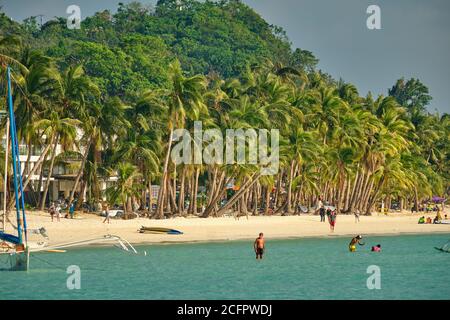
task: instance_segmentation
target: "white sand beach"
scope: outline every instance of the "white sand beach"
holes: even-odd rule
[[[108,234],[120,236],[135,244],[142,243],[157,243],[211,241],[221,241],[256,238],[259,232],[264,232],[266,239],[284,238],[315,237],[328,237],[360,234],[364,235],[418,233],[450,233],[450,224],[417,224],[418,218],[424,214],[396,213],[390,213],[389,215],[365,216],[360,216],[360,222],[356,223],[353,215],[338,215],[335,232],[331,233],[327,222],[322,223],[319,216],[313,215],[291,216],[258,216],[242,217],[238,220],[232,217],[214,218],[175,218],[163,220],[153,220],[146,218],[142,218],[131,220],[116,220],[112,219],[110,224],[102,223],[103,218],[93,214],[78,214],[75,219],[66,219],[62,218],[60,222],[52,222],[48,213],[40,212],[29,212],[27,216],[28,228],[36,228],[45,227],[48,233],[50,245],[99,237]],[[141,226],[173,228],[182,231],[183,235],[151,234],[142,234],[137,231]],[[424,216],[434,218],[433,212]],[[31,241],[35,240],[37,236],[32,236]],[[444,214],[448,214],[448,207]]]

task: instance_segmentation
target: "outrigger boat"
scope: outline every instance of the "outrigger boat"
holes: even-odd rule
[[[9,135],[11,139],[11,144],[13,171],[13,177],[15,197],[15,203],[17,223],[17,235],[5,233],[6,215],[6,191],[5,193],[3,219],[3,230],[0,231],[0,240],[4,241],[9,247],[7,251],[10,255],[11,267],[12,270],[28,270],[29,264],[29,252],[27,246],[27,237],[28,239],[25,211],[25,206],[23,194],[23,187],[22,183],[17,134],[11,88],[11,71],[9,65],[7,68],[7,90],[8,112],[5,161],[5,172],[4,187],[6,188],[7,182],[6,178],[8,154],[8,149]]]
[[[30,253],[47,252],[65,252],[64,248],[88,245],[92,244],[115,243],[117,247],[123,250],[134,254],[138,254],[137,250],[126,240],[114,235],[108,235],[98,238],[83,240],[55,245],[47,246],[48,241],[40,241],[36,243],[28,243],[28,234],[38,234],[48,239],[45,228],[27,230],[27,226],[25,208],[24,196],[20,163],[18,143],[11,87],[11,69],[7,65],[7,89],[8,111],[6,126],[5,170],[4,183],[3,219],[0,231],[0,255],[8,255],[10,262],[10,270],[15,271],[28,271],[30,264]],[[7,214],[6,197],[9,144],[9,137],[11,140],[11,146],[13,173],[13,180],[15,200],[16,218],[16,226],[8,219]],[[12,225],[17,234],[6,233],[5,228],[7,220]]]

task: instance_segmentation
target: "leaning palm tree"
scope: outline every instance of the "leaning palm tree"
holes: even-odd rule
[[[112,145],[117,137],[125,133],[127,128],[131,126],[129,122],[125,117],[125,112],[128,107],[123,104],[118,98],[112,98],[102,102],[94,101],[85,105],[81,110],[80,118],[84,119],[82,126],[81,126],[83,134],[82,138],[84,153],[79,153],[82,159],[69,199],[69,205],[74,201],[75,193],[78,189],[78,186],[84,173],[85,168],[89,153],[94,153],[99,154],[100,150]]]
[[[187,118],[196,118],[202,111],[207,113],[205,104],[203,102],[203,93],[206,89],[206,80],[204,76],[198,75],[187,77],[184,76],[179,62],[175,60],[169,67],[169,71],[171,82],[171,89],[165,95],[169,114],[168,119],[167,128],[169,132],[167,147],[160,184],[160,190],[158,195],[157,210],[156,214],[158,218],[163,218],[164,214],[164,199],[167,195],[167,185],[169,161],[173,137],[173,133],[176,126],[183,127]]]
[[[36,51],[22,48],[18,54],[18,61],[25,67],[18,70],[13,70],[11,75],[15,85],[14,96],[18,133],[19,140],[27,145],[28,153],[24,170],[27,174],[23,176],[23,185],[26,189],[32,177],[41,163],[44,161],[50,148],[49,144],[44,148],[36,165],[30,168],[30,165],[33,146],[41,147],[42,143],[42,138],[38,132],[34,128],[33,123],[40,119],[45,109],[49,107],[50,101],[49,97],[52,95],[55,89],[55,80],[57,76],[57,71],[51,59]],[[14,202],[15,194],[10,199],[8,207]]]
[[[54,165],[57,152],[57,147],[60,143],[62,146],[71,147],[76,137],[76,129],[80,122],[79,120],[66,117],[62,118],[60,113],[56,110],[50,109],[46,117],[35,122],[35,128],[50,138],[50,144],[52,145],[51,156],[48,173],[43,191],[43,195],[40,204],[40,209],[43,210],[45,206],[46,200]]]

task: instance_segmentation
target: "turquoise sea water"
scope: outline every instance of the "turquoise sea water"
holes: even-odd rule
[[[346,237],[285,240],[267,240],[267,250],[263,261],[255,261],[251,241],[240,241],[213,243],[159,245],[137,246],[140,251],[147,250],[148,256],[135,256],[112,247],[73,249],[64,254],[50,253],[33,254],[31,258],[31,272],[0,271],[0,299],[450,299],[450,254],[437,251],[433,247],[439,247],[450,239],[450,234],[434,235],[415,235],[367,237],[365,246],[361,247],[354,253],[348,252],[347,246],[350,239]],[[66,283],[68,276],[65,269],[70,265],[79,265],[81,272],[81,290],[68,290]],[[381,290],[369,290],[365,284],[369,275],[366,271],[369,265],[378,265],[381,271]],[[370,253],[370,247],[378,243],[382,244],[382,253]],[[0,262],[4,263],[4,256]]]

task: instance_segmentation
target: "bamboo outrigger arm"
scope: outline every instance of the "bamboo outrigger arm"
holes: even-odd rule
[[[107,243],[116,243],[116,246],[125,251],[133,253],[138,254],[137,250],[126,240],[114,235],[106,235],[100,238],[94,238],[90,239],[64,243],[48,246],[37,248],[30,248],[31,253],[35,252],[39,252],[53,250],[58,250],[73,247],[79,247],[89,245]]]

